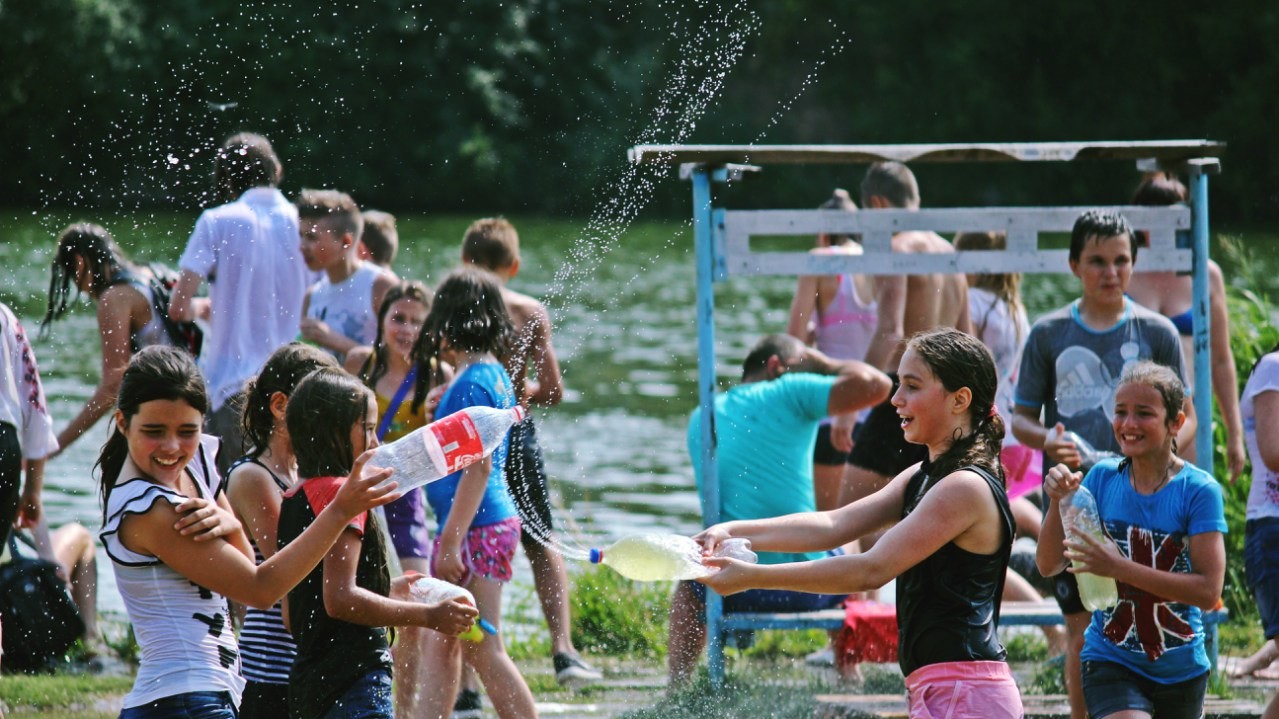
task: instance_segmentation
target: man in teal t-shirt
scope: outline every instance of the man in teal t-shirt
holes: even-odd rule
[[[889,377],[860,361],[837,361],[787,335],[770,335],[760,340],[745,358],[741,384],[716,396],[717,472],[720,490],[720,521],[766,518],[792,513],[815,511],[812,450],[820,420],[828,416],[848,413],[883,402],[892,387]],[[688,679],[705,645],[704,586],[694,582],[680,582],[672,601],[668,655],[671,683],[679,683]],[[768,590],[750,590],[725,599],[725,611],[803,611],[833,606],[843,597]],[[694,467],[704,516],[708,515],[701,468],[702,438],[701,408],[693,411],[688,430],[688,446]],[[821,558],[822,553],[760,553],[760,563],[774,564]]]

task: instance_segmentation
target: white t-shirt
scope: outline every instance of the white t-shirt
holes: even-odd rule
[[[188,498],[144,478],[130,459],[125,461],[117,483],[108,496],[104,524],[99,536],[112,562],[118,587],[139,644],[142,657],[132,691],[124,698],[123,707],[139,706],[161,698],[198,691],[229,692],[238,707],[243,687],[238,649],[226,598],[188,580],[153,556],[135,552],[125,547],[118,534],[124,516],[148,511],[154,503],[165,501],[177,506]],[[219,441],[206,434],[201,440],[200,451],[187,467],[202,497],[212,499],[219,481],[214,461]]]
[[[972,287],[969,290],[969,309],[974,331],[991,352],[994,358],[998,379],[995,405],[1007,427],[1011,421],[1014,404],[1014,394],[1022,349],[1029,334],[1030,327],[1024,307],[1019,307],[1015,314],[1007,303],[989,290]],[[1019,444],[1009,430],[1005,433],[1004,446],[1011,446]]]
[[[299,247],[297,209],[276,188],[260,187],[247,190],[238,200],[202,212],[180,261],[180,267],[205,277],[210,282],[211,320],[199,363],[207,384],[213,410],[217,409],[243,388],[245,381],[256,374],[273,351],[298,337],[304,294],[312,278],[305,265]]]
[[[372,345],[376,339],[377,325],[377,314],[372,306],[373,286],[382,273],[382,269],[370,262],[361,262],[350,276],[334,285],[326,275],[311,287],[307,316],[324,322],[341,335],[362,345]]]
[[[0,422],[12,425],[15,429],[23,459],[42,459],[57,449],[58,445],[47,406],[35,359],[23,328],[9,307],[0,302]]]
[[[1240,407],[1245,435],[1245,442],[1253,470],[1252,482],[1246,509],[1246,519],[1250,520],[1269,517],[1279,517],[1279,472],[1268,468],[1262,460],[1256,431],[1255,400],[1260,394],[1279,390],[1279,353],[1271,353],[1262,357],[1246,384],[1241,397]],[[1267,442],[1277,441],[1272,437],[1266,437]]]

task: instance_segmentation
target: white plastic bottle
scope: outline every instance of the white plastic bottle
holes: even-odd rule
[[[482,459],[499,446],[512,426],[523,420],[527,413],[518,405],[507,410],[484,406],[471,406],[431,423],[377,449],[369,464],[376,467],[389,467],[395,471],[391,479],[398,483],[398,491],[405,492],[449,475]]]
[[[1071,541],[1080,542],[1080,537],[1085,534],[1102,541],[1110,541],[1101,525],[1096,503],[1092,493],[1081,485],[1073,492],[1062,498],[1060,510],[1066,535]],[[1117,585],[1113,578],[1100,576],[1087,572],[1082,572],[1075,575],[1083,605],[1091,612],[1113,606],[1118,602]]]
[[[640,581],[684,580],[706,577],[715,570],[702,564],[702,547],[690,537],[672,534],[650,534],[626,537],[603,549],[591,548],[589,558],[592,563],[605,564],[629,579]],[[749,539],[730,539],[720,544],[714,555],[754,563],[758,558],[750,548]]]
[[[475,601],[473,595],[466,589],[443,580],[431,577],[423,577],[411,583],[409,588],[410,596],[417,602],[429,604],[434,604],[454,598],[461,597],[475,607]],[[481,642],[485,634],[496,635],[499,630],[481,616],[470,629],[457,636],[465,641]]]

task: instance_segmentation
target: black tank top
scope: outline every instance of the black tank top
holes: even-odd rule
[[[901,575],[897,582],[897,614],[899,629],[899,662],[904,675],[929,664],[960,661],[1004,661],[1007,655],[997,636],[999,609],[1012,543],[1014,523],[1004,486],[985,470],[975,466],[965,466],[958,469],[974,471],[988,483],[999,509],[1004,531],[1000,548],[991,555],[976,554],[958,547],[953,541]],[[916,508],[924,496],[937,483],[928,476],[928,466],[927,461],[906,485],[903,519]]]

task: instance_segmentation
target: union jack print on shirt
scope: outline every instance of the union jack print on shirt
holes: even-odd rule
[[[1118,600],[1116,607],[1103,611],[1103,630],[1106,637],[1117,646],[1129,651],[1143,651],[1151,661],[1157,660],[1168,649],[1185,645],[1194,639],[1195,633],[1188,619],[1190,606],[1170,601],[1128,584],[1117,582]],[[1164,533],[1108,520],[1105,531],[1116,541],[1122,554],[1137,563],[1163,571],[1187,574],[1190,570],[1189,554],[1183,535]]]

